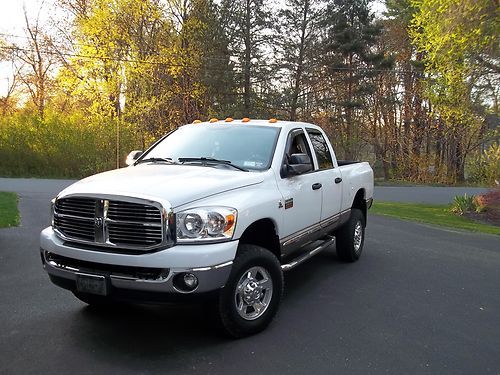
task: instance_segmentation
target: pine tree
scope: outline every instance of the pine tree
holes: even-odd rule
[[[276,32],[280,36],[276,44],[278,52],[279,59],[278,63],[280,68],[286,72],[285,93],[287,107],[289,110],[289,117],[291,121],[297,120],[297,113],[301,105],[299,101],[301,95],[312,78],[314,67],[315,49],[319,35],[318,27],[321,13],[320,2],[317,0],[287,0],[283,9],[278,13],[279,21]]]
[[[228,116],[232,116],[236,105],[236,86],[234,68],[234,62],[232,62],[229,47],[229,36],[231,32],[229,24],[229,15],[225,14],[222,7],[213,0],[197,0],[194,4],[192,16],[200,21],[202,25],[197,41],[200,52],[202,54],[200,78],[201,83],[205,89],[205,104],[202,112],[213,117],[222,118]]]
[[[384,63],[383,54],[374,50],[377,40],[381,33],[381,27],[374,20],[374,16],[369,7],[370,0],[332,0],[328,4],[322,24],[325,31],[325,37],[323,43],[323,54],[325,69],[325,73],[331,77],[332,83],[336,88],[333,94],[336,114],[332,119],[337,132],[340,131],[344,140],[340,146],[343,150],[346,158],[350,159],[356,157],[359,152],[361,129],[361,111],[364,106],[364,96],[373,90],[368,79],[377,74],[376,68],[379,64]]]
[[[222,3],[222,12],[227,15],[229,28],[231,31],[228,35],[232,55],[237,59],[239,67],[241,71],[241,78],[236,80],[243,98],[242,109],[240,114],[244,116],[253,116],[257,114],[256,109],[256,97],[258,94],[258,85],[264,83],[270,79],[268,72],[265,67],[266,63],[264,58],[266,46],[269,46],[271,37],[269,31],[271,24],[271,16],[268,8],[264,0],[224,0]]]

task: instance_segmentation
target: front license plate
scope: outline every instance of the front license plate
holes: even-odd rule
[[[83,274],[76,274],[76,283],[77,291],[79,292],[107,296],[107,287],[106,280],[104,276],[93,275]]]

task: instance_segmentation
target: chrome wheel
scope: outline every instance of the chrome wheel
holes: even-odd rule
[[[254,320],[262,316],[269,306],[273,292],[273,283],[268,271],[262,267],[256,266],[247,270],[238,281],[235,292],[234,300],[239,316],[246,320]]]
[[[363,230],[362,223],[359,221],[357,221],[355,225],[354,232],[354,249],[357,254],[359,252],[361,247],[363,234]]]

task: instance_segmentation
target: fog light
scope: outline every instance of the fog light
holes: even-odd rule
[[[198,284],[198,280],[196,276],[195,275],[190,273],[185,273],[183,279],[185,284],[188,289],[192,289],[196,288]]]
[[[192,292],[197,288],[199,283],[198,279],[194,274],[190,273],[179,273],[174,276],[173,281],[173,285],[176,290],[183,293],[188,293]]]

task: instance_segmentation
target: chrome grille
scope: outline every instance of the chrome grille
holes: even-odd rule
[[[150,246],[161,243],[162,238],[162,231],[160,226],[155,226],[151,227],[134,224],[120,223],[108,223],[109,239],[110,241],[116,244],[145,244]]]
[[[54,227],[58,229],[61,233],[68,237],[90,241],[94,241],[95,237],[94,221],[84,220],[83,219],[74,217],[70,218],[54,216]]]
[[[126,244],[133,245],[140,245],[153,246],[162,242],[161,212],[154,206],[118,201],[109,201],[109,205],[107,215],[109,222],[107,226],[110,241],[118,245]]]
[[[96,199],[82,198],[57,199],[54,210],[54,227],[66,237],[88,241],[95,241],[95,231],[94,222],[96,203]]]
[[[147,205],[126,202],[118,201],[109,201],[108,215],[107,216],[109,219],[121,221],[134,221],[154,223],[161,223],[161,213],[156,207]]]
[[[57,200],[55,205],[56,213],[62,215],[67,215],[81,217],[89,218],[93,219],[95,215],[96,200],[91,198],[70,198],[66,199],[62,198],[64,199]]]
[[[55,202],[53,227],[66,239],[95,244],[108,247],[121,247],[131,249],[146,250],[161,244],[163,240],[163,224],[161,210],[157,207],[152,205],[116,200],[110,200],[82,197],[60,198]]]

